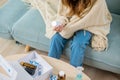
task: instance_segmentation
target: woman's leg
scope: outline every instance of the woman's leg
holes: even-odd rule
[[[70,60],[70,64],[76,67],[78,66],[82,66],[83,61],[84,57],[84,53],[87,45],[89,44],[91,36],[91,33],[87,31],[81,30],[82,31],[77,31],[73,37],[73,39],[71,45],[71,53]]]
[[[59,33],[57,33],[52,37],[50,45],[50,49],[48,55],[49,56],[56,58],[58,58],[59,59],[63,51],[65,45],[68,40],[62,37],[61,36]]]

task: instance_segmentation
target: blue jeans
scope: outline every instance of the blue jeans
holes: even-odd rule
[[[72,38],[71,47],[70,45],[71,49],[70,64],[76,67],[78,66],[82,66],[83,61],[84,57],[84,53],[87,45],[89,44],[91,36],[91,33],[87,31],[84,32],[84,30],[79,30],[81,31],[77,31]],[[50,45],[50,49],[48,55],[49,56],[59,59],[61,55],[63,52],[65,45],[69,39],[66,39],[62,37],[59,33],[57,33],[52,37]]]

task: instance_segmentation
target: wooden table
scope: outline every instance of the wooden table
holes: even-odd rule
[[[61,70],[65,72],[66,73],[66,77],[67,79],[65,80],[75,80],[75,78],[78,72],[75,67],[74,67],[67,63],[57,59],[49,57],[44,55],[39,55],[42,56],[53,68],[53,73],[57,75],[60,70],[61,72]],[[18,54],[14,55],[8,56],[5,58],[10,61],[18,60],[20,58],[25,56],[27,54]],[[90,80],[90,79],[87,75],[83,73],[83,80]]]

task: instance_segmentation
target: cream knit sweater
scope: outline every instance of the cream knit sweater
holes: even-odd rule
[[[37,8],[40,12],[45,22],[46,26],[46,35],[49,39],[50,38],[57,32],[54,31],[52,25],[51,27],[51,22],[55,20],[58,21],[59,21],[63,24],[65,24],[65,25],[64,29],[60,32],[60,35],[65,38],[68,39],[73,36],[74,33],[79,30],[86,30],[91,32],[92,34],[93,32],[93,36],[91,40],[91,47],[95,49],[96,50],[100,51],[106,49],[108,45],[108,42],[107,35],[110,31],[110,24],[112,20],[112,18],[109,11],[108,10],[105,0],[97,0],[95,1],[93,0],[92,6],[88,6],[88,8],[83,11],[81,17],[74,15],[70,17],[67,14],[69,11],[70,10],[63,5],[62,6],[61,0],[23,0],[26,2],[31,4],[33,6],[31,7]]]

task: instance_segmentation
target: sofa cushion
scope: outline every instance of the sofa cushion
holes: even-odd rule
[[[45,50],[46,50],[46,48],[45,49],[44,48],[44,47],[45,46],[41,47],[40,48],[40,44],[47,45],[48,47],[49,42],[49,41],[45,36],[45,24],[39,12],[40,11],[38,11],[35,9],[30,9],[23,17],[16,22],[12,29],[13,29],[13,30],[12,34],[15,39],[16,40],[17,40],[25,44],[28,44],[33,47],[41,50],[41,48],[42,48]],[[48,49],[47,47],[47,51]]]
[[[11,34],[12,27],[16,21],[24,15],[28,9],[26,5],[20,0],[8,0],[8,2],[0,8],[0,33],[1,35],[0,36],[7,38],[10,38],[11,37],[10,33]]]
[[[119,14],[120,16],[120,0],[106,0],[108,7],[110,11],[111,12],[117,14]]]

